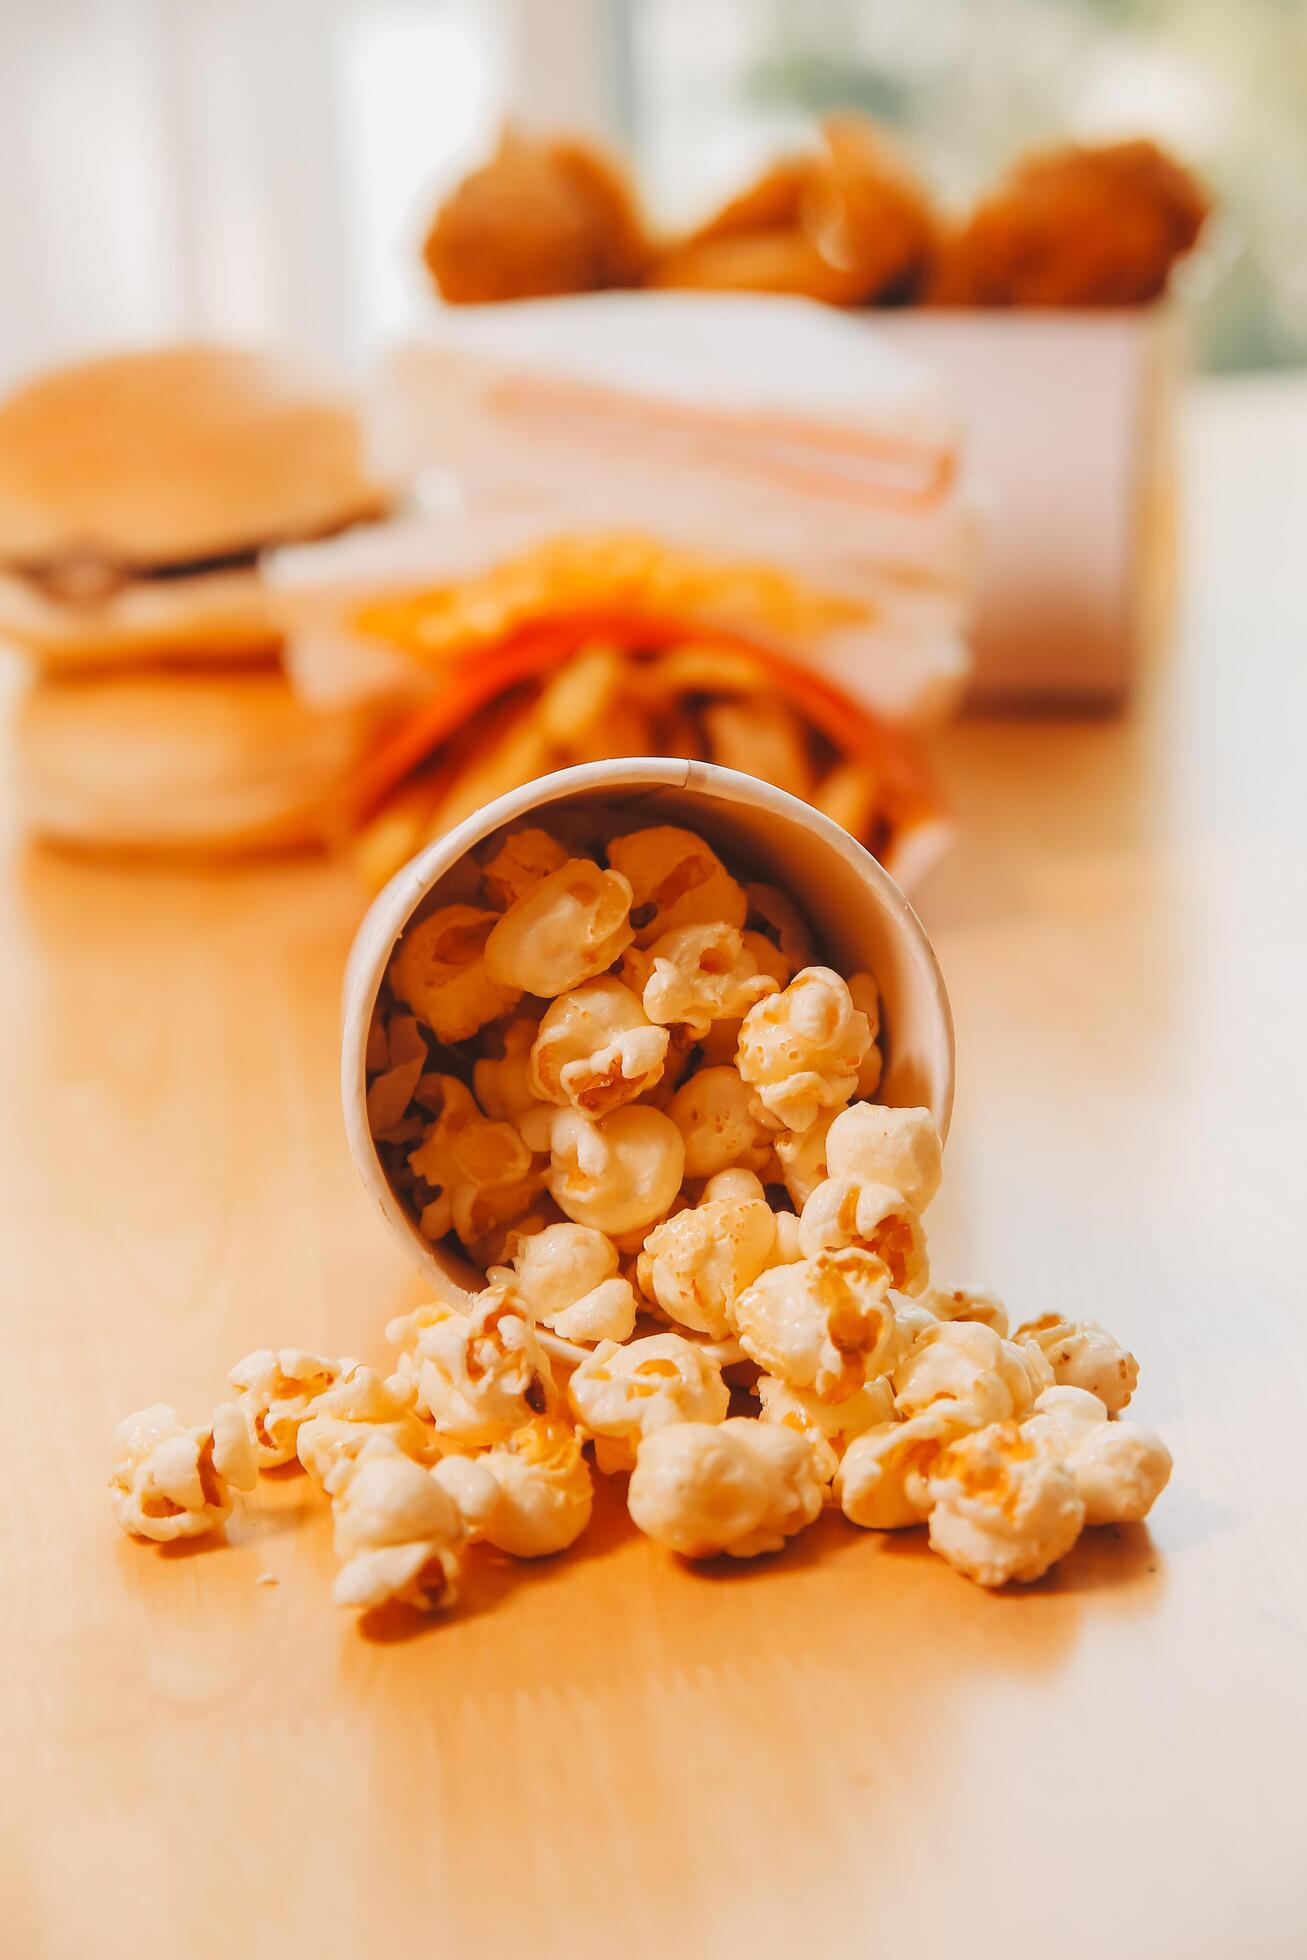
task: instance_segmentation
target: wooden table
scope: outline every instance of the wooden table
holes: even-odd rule
[[[158,1397],[207,1413],[236,1357],[269,1339],[379,1356],[381,1323],[421,1291],[374,1220],[345,1155],[335,1081],[338,979],[359,902],[342,870],[302,865],[207,877],[105,870],[18,850],[3,884],[4,1365],[0,1375],[0,1677],[6,1749],[0,1813],[0,1947],[13,1960],[142,1954],[358,1957],[388,1952],[703,1955],[1291,1956],[1307,1948],[1301,1782],[1307,1731],[1307,1568],[1303,1236],[1305,715],[1307,711],[1307,392],[1246,384],[1207,391],[1189,417],[1187,571],[1182,632],[1129,721],[971,723],[946,743],[966,841],[922,898],[955,999],[962,1062],[946,1190],[930,1218],[938,1273],[991,1278],[1021,1317],[1050,1308],[1101,1316],[1142,1358],[1136,1413],[1169,1437],[1177,1470],[1150,1528],[1091,1534],[1051,1580],[1009,1598],[976,1591],[909,1537],[877,1538],[826,1520],[782,1558],[726,1573],[685,1570],[632,1537],[610,1503],[576,1553],[540,1569],[486,1567],[457,1616],[407,1640],[371,1641],[331,1605],[327,1521],[301,1477],[271,1477],[219,1547],[159,1553],[121,1538],[104,1499],[109,1433],[123,1412]]]

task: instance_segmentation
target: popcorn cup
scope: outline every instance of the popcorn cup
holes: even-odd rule
[[[367,1123],[365,1055],[375,1004],[391,955],[406,929],[442,901],[436,891],[470,852],[507,826],[547,821],[552,810],[594,802],[620,811],[633,828],[669,822],[697,832],[747,875],[781,887],[794,897],[812,924],[823,957],[845,975],[868,969],[880,985],[884,1071],[876,1099],[894,1106],[926,1106],[946,1138],[952,1109],[955,1057],[953,1028],[946,990],[931,944],[913,908],[881,865],[840,827],[806,803],[758,779],[714,765],[674,758],[642,758],[592,763],[547,775],[498,799],[430,845],[394,875],[363,918],[347,963],[343,1002],[342,1095],[347,1136],[356,1167],[393,1235],[409,1252],[441,1297],[457,1301],[482,1282],[471,1262],[424,1238],[390,1184]]]

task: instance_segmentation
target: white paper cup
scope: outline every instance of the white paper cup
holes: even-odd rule
[[[367,1121],[365,1051],[377,996],[393,950],[409,924],[422,915],[435,888],[467,854],[503,827],[546,816],[551,808],[595,802],[630,814],[631,828],[672,822],[701,834],[746,874],[781,887],[791,894],[813,925],[822,955],[845,975],[868,969],[880,985],[885,1068],[877,1099],[895,1106],[927,1106],[946,1138],[954,1090],[954,1035],[946,990],[928,936],[903,893],[875,859],[835,823],[791,795],[736,771],[672,757],[601,761],[547,775],[497,800],[425,849],[398,872],[374,901],[360,926],[347,963],[344,992],[342,1090],[346,1130],[354,1161],[387,1224],[444,1298],[458,1298],[481,1282],[472,1264],[425,1240],[388,1181]]]

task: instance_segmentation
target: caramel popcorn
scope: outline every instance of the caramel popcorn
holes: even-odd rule
[[[764,1120],[777,1129],[800,1131],[810,1128],[824,1109],[842,1108],[852,1094],[871,1039],[867,1017],[854,1007],[846,982],[829,967],[804,968],[786,989],[759,1002],[745,1015],[737,1055],[740,1074],[753,1088]]]
[[[512,1008],[526,989],[503,981],[489,967],[485,953],[492,930],[500,923],[498,915],[461,903],[440,908],[407,930],[388,968],[392,991],[445,1043],[462,1041]]]
[[[1138,1380],[1138,1362],[1102,1327],[1094,1321],[1067,1322],[1052,1314],[1020,1326],[1016,1338],[1036,1344],[1049,1364],[1054,1380],[1060,1386],[1084,1389],[1096,1396],[1110,1413],[1117,1414],[1129,1404]]]
[[[821,1401],[844,1402],[878,1373],[891,1345],[896,1313],[889,1297],[889,1276],[881,1260],[861,1249],[850,1248],[766,1270],[733,1304],[731,1318],[744,1352],[761,1367],[793,1387],[813,1390]]]
[[[498,984],[507,990],[553,998],[600,974],[617,960],[634,937],[630,918],[633,889],[619,870],[604,870],[589,859],[572,858],[527,889],[494,923],[485,943],[485,964]]]
[[[252,1433],[256,1460],[260,1468],[272,1468],[294,1459],[299,1430],[314,1403],[340,1376],[342,1363],[292,1348],[276,1350],[258,1350],[246,1356],[229,1371],[228,1381],[240,1392],[239,1401]]]
[[[330,1496],[341,1563],[335,1597],[363,1612],[395,1600],[427,1610],[452,1604],[461,1566],[484,1546],[525,1561],[564,1551],[587,1529],[595,1499],[591,1472],[631,1473],[627,1504],[638,1529],[689,1559],[776,1551],[828,1502],[873,1531],[923,1526],[945,1560],[987,1587],[1039,1577],[1087,1525],[1140,1521],[1168,1480],[1171,1458],[1159,1437],[1116,1419],[1137,1385],[1136,1361],[1096,1323],[1046,1316],[1009,1333],[1002,1302],[977,1288],[931,1286],[921,1215],[940,1185],[942,1144],[930,1111],[876,1105],[882,1066],[877,978],[823,966],[801,911],[776,887],[743,882],[704,840],[670,824],[623,832],[619,816],[586,805],[500,834],[445,875],[436,907],[401,936],[378,996],[364,1056],[367,1118],[395,1197],[424,1238],[461,1252],[485,1277],[479,1291],[455,1289],[389,1322],[394,1374],[289,1348],[254,1351],[230,1371],[240,1398],[194,1429],[161,1404],[123,1425],[111,1481],[113,1507],[128,1532],[164,1540],[214,1530],[258,1473],[297,1458]],[[551,716],[601,716],[612,659],[601,645],[585,670],[547,698]]]
[[[718,1423],[725,1418],[730,1398],[718,1366],[681,1334],[669,1333],[634,1339],[623,1346],[605,1341],[577,1365],[568,1384],[567,1399],[583,1433],[596,1439],[596,1463],[605,1472],[631,1467],[639,1440],[674,1422]]]
[[[615,978],[605,977],[574,988],[554,1001],[543,1016],[530,1055],[530,1084],[536,1096],[552,1104],[579,1109],[589,1116],[602,1116],[643,1094],[661,1080],[669,1039],[666,1029],[652,1024],[637,994]]]
[[[129,1534],[163,1543],[203,1535],[223,1525],[232,1512],[231,1490],[249,1491],[258,1480],[255,1447],[244,1412],[234,1402],[218,1406],[208,1425],[184,1426],[173,1407],[159,1402],[123,1420],[115,1434],[116,1453],[110,1477],[111,1502],[119,1524]]]
[[[687,1422],[663,1428],[641,1440],[628,1492],[628,1510],[637,1527],[653,1540],[690,1559],[725,1553],[738,1558],[781,1550],[785,1539],[814,1521],[822,1507],[824,1490],[807,1440],[785,1428],[737,1418],[714,1424]]]

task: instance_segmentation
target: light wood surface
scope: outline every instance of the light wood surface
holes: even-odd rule
[[[421,1292],[355,1186],[336,1102],[338,982],[359,902],[343,871],[313,865],[203,876],[105,870],[16,849],[4,872],[0,1668],[0,1948],[14,1960],[153,1954],[346,1957],[388,1953],[702,1955],[1291,1956],[1307,1942],[1301,1787],[1307,1724],[1307,1348],[1302,1256],[1307,668],[1307,389],[1209,388],[1188,417],[1185,606],[1179,639],[1128,721],[972,723],[945,744],[965,841],[921,899],[952,991],[960,1041],[959,1097],[944,1193],[930,1217],[937,1272],[992,1281],[1018,1312],[1094,1313],[1129,1339],[1143,1363],[1136,1412],[1168,1436],[1177,1471],[1149,1529],[1091,1534],[1049,1582],[1002,1598],[972,1589],[910,1537],[877,1538],[826,1520],[780,1558],[723,1574],[683,1569],[632,1537],[610,1505],[577,1552],[540,1570],[486,1565],[457,1615],[408,1640],[371,1641],[331,1605],[329,1532],[303,1478],[270,1478],[218,1548],[162,1553],[121,1538],[104,1499],[109,1433],[122,1413],[157,1397],[206,1413],[239,1354],[269,1339],[378,1355],[380,1324]]]

